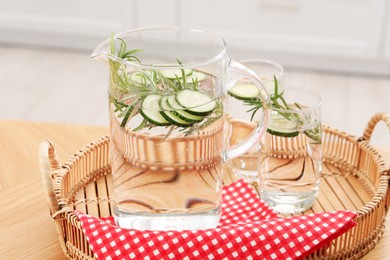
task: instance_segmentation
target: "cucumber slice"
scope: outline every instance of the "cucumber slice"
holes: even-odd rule
[[[140,114],[149,122],[153,124],[158,126],[162,126],[169,125],[169,122],[161,115],[159,102],[162,97],[160,95],[152,94],[147,96],[146,96],[142,102],[142,107],[140,110]]]
[[[187,126],[187,125],[196,123],[201,121],[205,118],[203,116],[199,116],[193,115],[183,110],[184,108],[178,104],[176,100],[174,95],[170,95],[172,96],[163,96],[160,100],[159,104],[162,111],[161,112],[165,119],[166,119],[170,122],[176,125],[183,126]]]
[[[255,100],[259,98],[259,90],[254,84],[248,83],[239,83],[235,85],[228,91],[228,93],[229,95],[235,98],[242,100]]]
[[[174,94],[173,96],[166,95],[168,96],[162,96],[160,100],[159,99],[159,104],[161,111],[166,111],[171,110],[171,108],[168,103],[168,99],[172,97],[175,98]]]
[[[191,125],[191,122],[177,115],[175,111],[169,111],[173,108],[169,106],[168,101],[171,98],[175,99],[175,96],[163,96],[159,101],[160,111],[161,115],[169,122],[177,126],[185,127]]]
[[[181,127],[186,127],[191,125],[193,124],[177,116],[171,111],[161,111],[161,115],[168,121],[174,125]]]
[[[172,111],[173,114],[182,119],[192,124],[202,121],[204,118],[204,116],[194,115],[187,112],[183,110],[179,110],[177,111]]]
[[[185,108],[185,111],[191,114],[199,116],[205,116],[209,114],[213,111],[216,106],[216,103],[212,98],[205,94],[198,91],[187,89],[186,89],[177,93],[176,98],[177,103],[181,106]]]
[[[271,114],[270,121],[268,127],[267,132],[273,135],[284,137],[294,137],[299,135],[298,127],[299,125],[298,120],[294,118],[288,119],[283,116],[284,115],[276,114]]]
[[[204,116],[194,115],[189,113],[184,110],[185,108],[180,105],[176,100],[176,97],[172,95],[167,98],[167,104],[172,113],[178,117],[188,122],[193,123],[199,122],[203,120],[204,118]]]
[[[169,79],[183,78],[182,77],[182,71],[179,69],[175,70],[162,70],[160,71],[161,75]],[[191,75],[193,72],[193,70],[189,69],[184,69],[184,73],[186,77]]]
[[[176,99],[176,96],[174,95],[167,97],[167,101],[168,107],[172,110],[181,110],[186,109],[178,103]]]

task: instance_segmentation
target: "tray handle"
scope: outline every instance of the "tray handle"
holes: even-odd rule
[[[390,115],[386,113],[382,112],[379,113],[377,113],[371,118],[366,127],[363,134],[363,139],[368,141],[370,140],[374,129],[378,122],[382,121],[386,124],[390,131]]]
[[[49,140],[45,140],[40,143],[39,150],[39,154],[40,170],[45,192],[51,215],[59,210],[59,206],[55,195],[53,183],[54,175],[53,177],[53,172],[60,169],[61,165],[57,157],[53,144]]]
[[[65,255],[67,255],[67,251],[66,246],[64,240],[64,234],[63,229],[61,223],[62,218],[59,218],[60,206],[56,198],[54,186],[53,181],[55,172],[61,169],[62,166],[56,154],[55,149],[52,143],[47,140],[45,140],[40,143],[39,148],[39,158],[40,170],[43,183],[44,189],[50,212],[50,217],[54,220],[57,233],[61,247]]]
[[[373,132],[377,124],[382,121],[386,124],[390,132],[390,115],[384,112],[379,112],[374,115],[370,120],[367,125],[364,131],[363,135],[361,139],[369,142],[371,138]],[[387,171],[387,175],[389,179],[389,186],[387,190],[386,199],[385,206],[386,204],[386,212],[388,212],[390,205],[390,166],[388,165],[387,164],[388,169]]]

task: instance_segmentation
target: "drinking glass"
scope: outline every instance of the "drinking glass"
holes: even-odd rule
[[[281,213],[295,213],[302,212],[310,208],[315,201],[319,190],[322,160],[321,145],[321,119],[320,114],[321,98],[313,93],[300,89],[287,89],[271,96],[273,106],[270,110],[270,120],[266,134],[262,137],[260,142],[259,165],[259,187],[261,198],[277,211]]]
[[[255,129],[247,139],[232,147],[225,147],[224,142],[224,134],[226,111],[226,90],[231,83],[230,76],[233,72],[246,75],[259,90],[258,98],[266,102],[267,98],[262,83],[253,71],[228,57],[225,41],[218,36],[198,30],[170,27],[152,27],[132,30],[113,36],[98,46],[91,57],[102,58],[109,66],[110,153],[113,183],[114,216],[118,226],[143,230],[182,230],[215,228],[219,222],[223,168],[223,162],[243,153],[258,140],[266,128],[266,124],[256,124]],[[264,110],[261,117],[267,118],[268,111]]]
[[[243,59],[239,61],[249,67],[258,74],[268,93],[272,93],[274,90],[274,76],[278,82],[279,89],[283,88],[284,82],[284,69],[282,65],[276,61],[264,59]]]

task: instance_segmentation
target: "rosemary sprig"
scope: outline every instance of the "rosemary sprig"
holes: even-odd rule
[[[186,86],[187,84],[186,76],[185,71],[183,67],[181,67],[181,71],[183,82],[183,86]],[[177,60],[178,64],[182,66],[182,62],[178,59]],[[178,78],[178,80],[180,84],[180,80]]]
[[[135,49],[127,51],[126,48],[127,50],[126,42],[121,38],[117,38],[120,42],[120,47],[117,54],[115,54],[115,44],[114,33],[112,33],[110,41],[110,45],[111,55],[114,55],[121,59],[129,61],[137,61],[138,63],[142,63],[141,62],[138,57],[134,55],[134,54],[138,52],[142,52],[144,50],[139,49]]]
[[[125,126],[127,122],[130,117],[130,115],[135,111],[133,110],[137,109],[137,106],[140,101],[140,99],[136,99],[131,103],[130,103],[126,109],[126,112],[124,116],[120,126],[122,127],[126,127]]]

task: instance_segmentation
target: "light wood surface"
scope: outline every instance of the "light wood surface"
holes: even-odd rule
[[[46,139],[51,140],[57,149],[57,154],[61,160],[66,160],[76,151],[90,142],[108,133],[107,128],[103,127],[44,123],[20,121],[0,121],[0,259],[65,259],[58,242],[54,225],[50,217],[48,208],[39,171],[38,156],[38,146],[41,140]],[[386,259],[390,254],[390,231],[388,226],[383,237],[376,247],[362,259]],[[383,155],[390,163],[390,147],[379,149]],[[390,225],[390,216],[388,214],[386,224]]]
[[[0,259],[65,259],[59,244],[54,226],[50,217],[39,170],[38,153],[38,146],[41,140],[49,139],[56,145],[59,158],[66,160],[76,151],[90,142],[108,133],[107,129],[103,127],[93,127],[58,124],[41,123],[10,121],[0,121]]]

